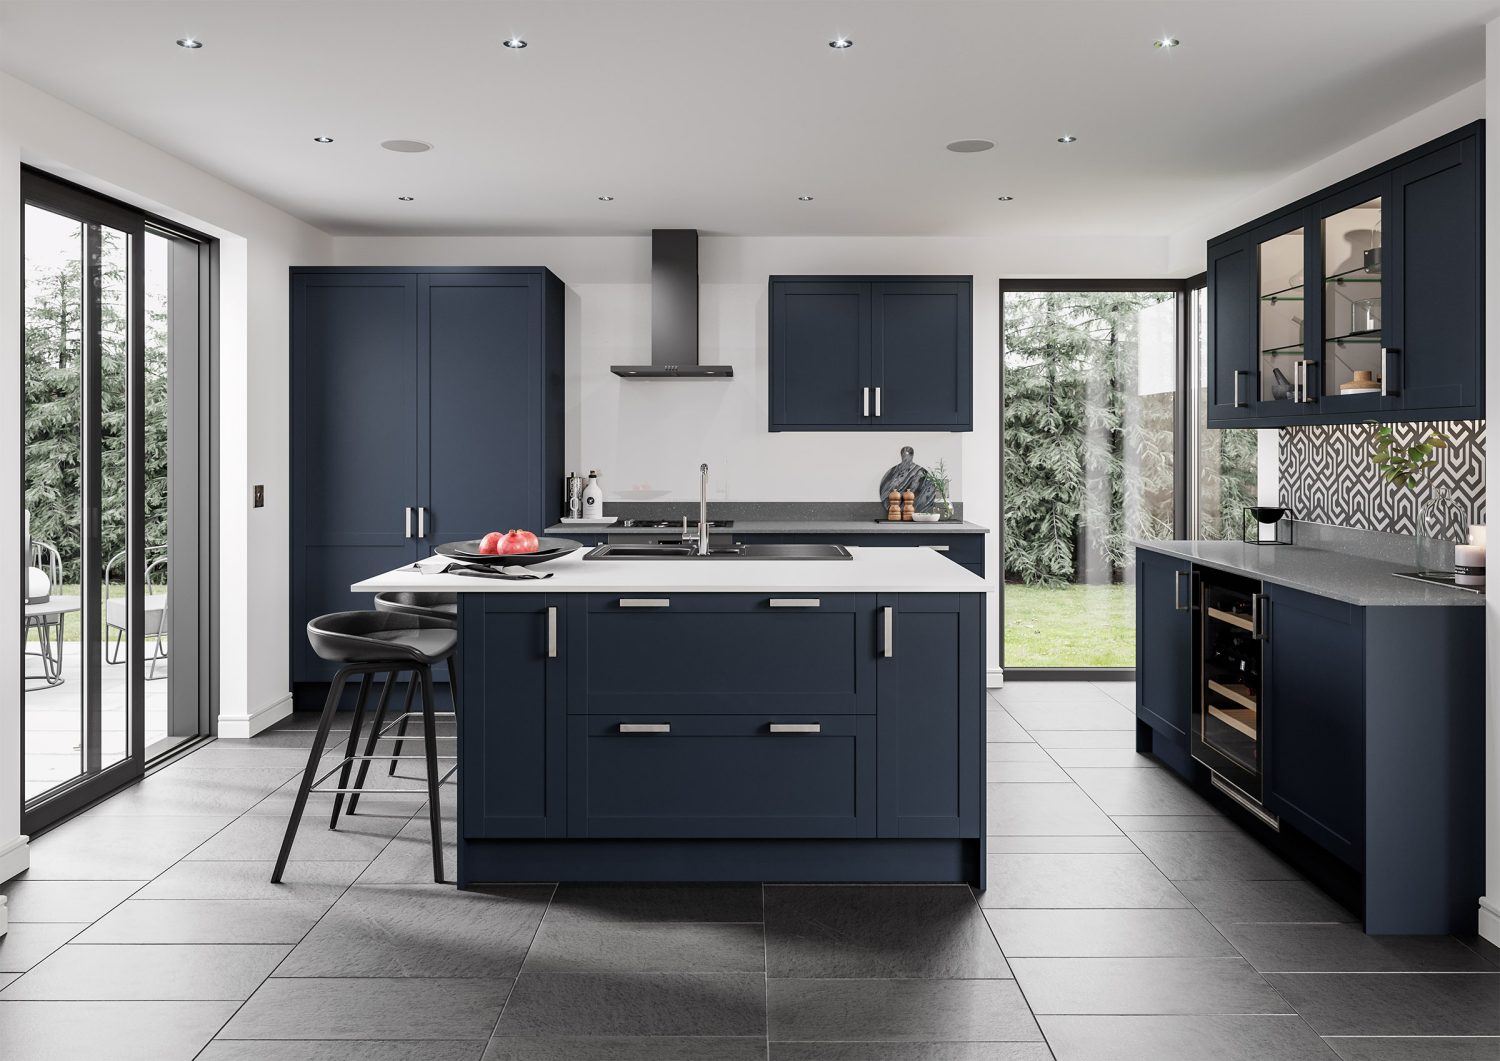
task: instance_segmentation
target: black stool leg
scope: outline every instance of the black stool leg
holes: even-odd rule
[[[402,739],[406,735],[409,716],[412,709],[414,693],[418,679],[416,673],[412,672],[408,677],[397,735],[392,755],[399,756],[404,743]],[[399,760],[392,758],[387,774],[394,777]]]
[[[358,738],[361,731],[361,725],[373,677],[373,671],[366,671],[363,676],[359,692],[354,709],[346,750],[345,761],[340,771],[338,789],[348,789],[352,766],[350,758],[358,752]],[[336,792],[329,828],[335,829],[345,797],[343,791]]]
[[[278,857],[271,879],[272,883],[280,883],[305,807],[310,788],[318,773],[318,769],[336,709],[348,676],[348,668],[341,668],[332,682],[322,715],[309,754],[308,763],[298,790]]]
[[[443,855],[443,843],[439,797],[439,778],[434,711],[435,698],[431,667],[424,664],[420,668],[423,685],[423,712],[424,742],[427,764],[428,800],[435,882],[442,883],[444,874]]]
[[[363,754],[368,757],[374,753],[386,713],[391,692],[399,671],[394,669],[385,675],[372,726],[366,739]],[[353,789],[361,789],[365,781],[370,763],[370,759],[366,758],[360,761]],[[346,814],[354,815],[360,795],[357,791],[350,795]]]

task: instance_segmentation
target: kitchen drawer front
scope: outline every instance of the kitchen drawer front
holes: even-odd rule
[[[576,714],[750,714],[770,710],[833,714],[873,713],[875,706],[873,596],[863,608],[857,595],[805,593],[727,594],[589,594],[585,615],[570,628],[570,655],[577,679],[569,687],[569,712]]]
[[[660,714],[570,717],[569,721],[569,835],[573,837],[654,838],[821,838],[875,836],[876,819],[875,788],[875,719],[871,716],[779,714],[688,716]],[[784,733],[772,727],[797,727]]]

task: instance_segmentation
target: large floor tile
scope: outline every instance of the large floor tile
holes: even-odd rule
[[[433,882],[433,869],[430,821],[423,804],[413,807],[413,816],[359,877],[359,884],[429,884]],[[456,821],[447,816],[455,803],[451,800],[447,806],[439,805],[445,817],[442,823],[444,872],[444,880],[450,882],[456,880],[457,868]]]
[[[906,979],[862,980],[784,980],[769,982],[770,1040],[796,1042],[833,1041],[917,1042],[1040,1041],[1041,1033],[1014,981]]]
[[[1218,814],[1212,806],[1175,775],[1164,769],[1151,770],[1124,768],[1073,767],[1067,772],[1085,792],[1108,814],[1145,815]]]
[[[1051,749],[1049,753],[1054,760],[1063,767],[1107,768],[1155,768],[1161,764],[1149,756],[1138,752],[1132,747],[1060,747]]]
[[[1044,909],[998,909],[985,912],[1004,953],[1010,958],[1029,957],[1235,957],[1235,948],[1195,909],[1054,910]]]
[[[367,866],[367,861],[289,862],[280,884],[270,883],[274,860],[258,861],[187,861],[176,864],[133,896],[142,900],[196,900],[241,899],[296,901],[321,901],[331,905]]]
[[[766,1043],[764,1034],[754,1036],[733,1037],[679,1036],[561,1036],[555,1037],[499,1036],[491,1040],[482,1061],[765,1061]]]
[[[1046,785],[1003,783],[987,784],[986,832],[991,835],[1119,835],[1119,831],[1109,818],[1078,786],[1071,784],[1050,784]]]
[[[1211,922],[1352,922],[1358,920],[1353,914],[1307,882],[1299,880],[1207,881],[1185,880],[1177,882],[1177,887]]]
[[[196,761],[193,755],[183,762],[148,777],[103,802],[90,813],[102,816],[135,815],[236,815],[244,812],[284,784],[293,771],[283,768],[218,768],[183,764]]]
[[[1500,1038],[1492,1037],[1326,1037],[1324,1041],[1345,1061],[1493,1061],[1500,1056]]]
[[[156,876],[200,846],[229,822],[218,816],[97,816],[87,814],[61,825],[30,843],[30,865],[25,880],[147,880]]]
[[[986,723],[986,740],[991,742],[1032,743],[1032,738],[1018,722],[997,703],[987,704]]]
[[[520,977],[495,1031],[496,1037],[521,1036],[543,1037],[581,1035],[626,1036],[764,1036],[766,983],[762,974],[524,974]]]
[[[1191,905],[1163,875],[1141,854],[1048,854],[1018,853],[988,856],[988,888],[979,899],[983,908],[1184,908]]]
[[[0,1057],[31,1061],[191,1061],[234,1012],[238,1002],[0,1001]]]
[[[1136,724],[1133,713],[1117,702],[1099,694],[1096,699],[1089,701],[1038,701],[1014,702],[1005,698],[1000,702],[1022,727],[1032,734],[1039,730],[1106,730],[1129,731],[1133,738]]]
[[[371,861],[406,824],[406,817],[379,817],[364,814],[341,818],[337,830],[329,830],[327,813],[317,814],[310,807],[299,828],[289,857],[295,861]],[[188,855],[189,861],[275,861],[285,833],[286,821],[279,817],[247,815],[236,820]]]
[[[1260,1015],[1180,1015],[1176,1016],[1056,1015],[1039,1018],[1057,1061],[1336,1061],[1336,1055],[1296,1016]]]
[[[1053,1055],[1044,1042],[973,1042],[969,1043],[939,1042],[920,1043],[908,1042],[794,1042],[770,1044],[770,1061],[1053,1061]]]
[[[733,922],[759,922],[763,920],[761,884],[599,884],[566,882],[559,885],[547,913],[547,920],[672,922],[677,921]]]
[[[1040,746],[1047,750],[1067,748],[1092,748],[1135,749],[1136,735],[1133,727],[1128,730],[1121,729],[1099,730],[1038,729],[1030,735]]]
[[[463,890],[402,885],[355,885],[331,907],[276,971],[277,977],[387,977],[510,978],[517,974],[554,888],[548,885]]]
[[[1256,1014],[1293,1012],[1271,986],[1243,958],[1014,958],[1011,965],[1033,1011],[1039,1014]]]
[[[1262,972],[1496,972],[1486,960],[1450,936],[1387,936],[1367,935],[1355,924],[1288,924],[1252,923],[1222,925],[1222,931],[1248,961]]]
[[[76,942],[99,944],[183,944],[298,943],[331,905],[332,900],[141,900],[127,900],[81,934]]]
[[[967,886],[940,887],[906,886],[766,886],[765,889],[767,975],[778,978],[1009,978],[1010,971]]]
[[[1251,837],[1235,829],[1230,831],[1176,832],[1139,832],[1132,838],[1140,850],[1156,864],[1170,880],[1240,881],[1257,880],[1298,880],[1298,873]]]
[[[475,1040],[487,1038],[505,1003],[512,981],[504,979],[372,978],[274,978],[265,982],[219,1034],[222,1039],[359,1040],[394,1041],[421,1040]]]
[[[366,787],[397,788],[404,790],[396,794],[366,794],[358,804],[356,818],[365,816],[409,818],[421,808],[426,798],[425,780],[386,776],[372,769]],[[297,774],[292,776],[258,802],[246,809],[245,813],[288,820],[301,784],[301,776]],[[309,797],[305,819],[321,819],[325,824],[331,811],[333,796],[327,793],[312,793]]]
[[[195,769],[231,771],[245,769],[276,770],[283,771],[286,775],[305,768],[309,753],[301,747],[271,747],[267,745],[256,746],[253,741],[215,741],[189,754],[183,762]],[[331,745],[325,750],[330,753],[335,750]]]
[[[1036,681],[1014,680],[998,688],[989,690],[989,696],[1003,703],[1066,703],[1108,701],[1118,703],[1098,684],[1086,681]]]
[[[1097,689],[1129,709],[1134,710],[1137,697],[1137,683],[1133,681],[1099,681],[1093,683]]]
[[[1240,831],[1240,827],[1230,819],[1218,814],[1156,815],[1116,815],[1111,818],[1126,834],[1132,836],[1138,833],[1169,832]]]
[[[55,881],[23,879],[0,884],[0,894],[7,897],[9,922],[90,922],[99,918],[141,888],[146,881]]]
[[[1055,763],[1049,759],[1044,761],[991,760],[987,764],[986,773],[988,782],[1033,783],[1054,783],[1071,784],[1071,778]],[[1017,747],[1034,749],[1037,745],[1015,745],[998,744],[988,746],[994,748]]]
[[[96,945],[70,944],[57,951],[0,993],[0,1000],[145,1000],[168,1001],[209,1000],[242,1000],[248,998],[292,948],[279,945]]]
[[[11,923],[7,932],[0,936],[0,972],[26,972],[88,927],[86,923],[40,922],[38,923]]]
[[[1041,763],[1053,763],[1053,758],[1037,744],[1029,742],[991,742],[986,745],[986,757],[988,763],[1014,762]],[[990,780],[1000,780],[998,777]]]
[[[766,946],[762,925],[752,923],[721,923],[691,922],[657,923],[548,920],[542,924],[525,956],[526,973],[569,972],[653,973],[658,972],[706,973],[765,972]]]
[[[986,840],[987,850],[991,853],[1072,853],[1138,854],[1137,847],[1124,835],[1105,836],[1085,835],[1061,836],[1008,835],[1004,836],[989,836]]]
[[[486,1046],[486,1040],[408,1042],[366,1041],[221,1040],[212,1041],[195,1061],[479,1061]]]
[[[1500,1036],[1500,973],[1363,974],[1359,973],[1266,974],[1272,984],[1320,1035],[1376,1035]]]

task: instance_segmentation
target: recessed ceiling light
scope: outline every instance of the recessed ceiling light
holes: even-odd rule
[[[203,43],[199,40],[190,36],[185,36],[176,40],[176,44],[180,47],[191,50],[202,49]]]
[[[815,197],[810,195],[800,195],[796,198],[800,201],[804,202],[813,201]]]
[[[840,36],[828,42],[829,47],[838,50],[845,50],[853,47],[854,43],[850,38]]]
[[[1002,195],[997,197],[997,201],[1006,202],[1013,201],[1014,197],[1009,195]]]
[[[1078,138],[1075,136],[1066,134],[1057,138],[1057,142],[1063,144],[1070,144],[1076,142]]]
[[[1153,47],[1157,49],[1169,49],[1177,47],[1180,43],[1179,39],[1172,37],[1163,37],[1153,42]]]
[[[406,202],[414,201],[414,197],[409,195],[403,195],[397,197],[399,201]]]
[[[328,144],[334,142],[334,138],[326,136],[313,137],[315,143],[324,144]]]
[[[503,45],[507,48],[514,50],[524,49],[528,46],[528,42],[516,36],[504,40]]]
[[[609,195],[602,195],[597,197],[599,201],[604,202],[609,202],[614,201],[614,197]]]
[[[986,139],[961,139],[946,144],[947,150],[958,153],[975,153],[990,150],[996,146],[994,141]]]
[[[400,153],[422,153],[432,149],[432,144],[420,141],[401,139],[393,139],[380,142],[380,146],[387,150]]]

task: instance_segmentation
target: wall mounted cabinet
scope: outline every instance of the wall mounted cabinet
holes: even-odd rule
[[[771,277],[769,289],[770,323],[769,430],[829,431],[892,430],[972,431],[972,277]]]
[[[370,606],[347,588],[372,570],[391,569],[429,552],[436,543],[477,537],[490,530],[517,527],[542,528],[559,517],[563,450],[563,285],[546,269],[482,267],[469,269],[297,268],[291,272],[291,475],[290,654],[297,700],[319,700],[333,670],[308,648],[305,625],[315,615]]]
[[[1209,352],[1209,427],[1262,427],[1414,419],[1467,419],[1483,417],[1482,294],[1483,122],[1475,123],[1208,242]]]

